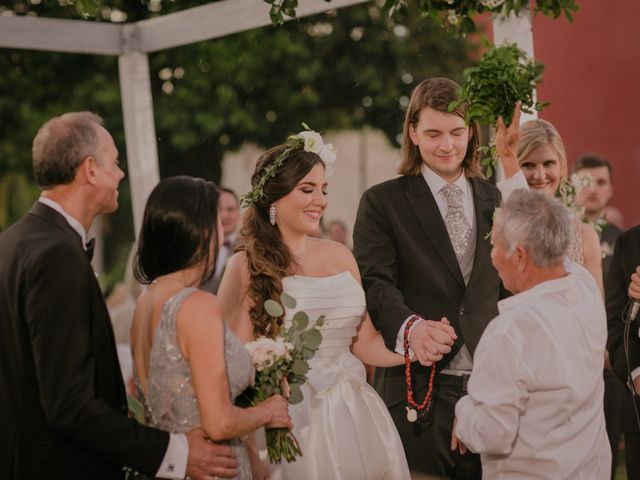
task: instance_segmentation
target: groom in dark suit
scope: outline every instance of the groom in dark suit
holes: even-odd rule
[[[48,121],[38,132],[33,143],[33,165],[36,180],[42,189],[41,197],[24,217],[0,234],[0,466],[0,479],[119,479],[124,477],[123,465],[148,475],[166,478],[183,478],[187,472],[193,478],[229,477],[237,474],[237,461],[228,447],[209,444],[200,428],[179,436],[143,426],[128,417],[125,390],[121,377],[110,319],[89,259],[93,245],[87,243],[86,233],[97,214],[114,212],[118,205],[118,185],[124,175],[118,164],[118,152],[111,136],[103,126],[100,117],[88,112],[66,114]]]
[[[430,412],[411,424],[407,415],[405,367],[377,369],[375,385],[386,403],[401,436],[411,471],[440,477],[473,479],[482,477],[479,456],[469,453],[462,455],[450,447],[455,402],[465,393],[475,348],[488,322],[496,315],[502,285],[490,260],[491,245],[488,237],[494,210],[500,203],[499,190],[481,178],[476,150],[479,132],[477,126],[466,127],[464,117],[467,106],[463,104],[450,113],[447,106],[457,98],[458,84],[445,78],[433,78],[420,83],[413,92],[406,114],[404,128],[403,158],[399,168],[400,177],[374,186],[363,194],[354,227],[354,250],[365,288],[368,308],[376,328],[381,331],[387,347],[400,353],[404,352],[402,339],[409,320],[418,315],[409,332],[410,355],[418,360],[411,366],[411,381],[415,400],[419,405],[427,394],[429,366],[436,361],[437,373],[434,380],[434,400]]]

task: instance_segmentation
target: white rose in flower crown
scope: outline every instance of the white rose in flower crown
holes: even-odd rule
[[[333,169],[333,164],[337,158],[337,150],[331,143],[325,144],[321,135],[317,132],[310,130],[306,130],[299,133],[298,136],[303,139],[304,145],[303,147],[305,151],[316,153],[322,160],[325,166],[326,175],[330,176]]]
[[[303,131],[298,134],[303,139],[304,143],[304,150],[308,152],[312,152],[318,154],[324,145],[321,135],[317,132],[309,130],[310,131]]]
[[[317,152],[320,157],[325,165],[326,173],[328,175],[330,175],[333,169],[333,165],[337,158],[337,151],[333,144],[329,143],[323,145],[319,152]]]

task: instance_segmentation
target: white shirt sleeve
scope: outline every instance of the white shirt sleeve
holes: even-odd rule
[[[634,380],[639,376],[640,376],[640,367],[636,367],[631,373],[631,377],[633,381]]]
[[[404,355],[404,334],[405,328],[411,317],[408,317],[403,323],[397,334],[396,341],[395,352]],[[410,337],[413,328],[423,321],[423,319],[417,319],[413,324],[409,332]],[[411,361],[413,361],[415,357],[413,350],[409,347],[409,356]]]
[[[186,478],[188,455],[189,451],[187,437],[183,434],[170,434],[170,440],[163,460],[155,476],[161,478],[180,480]]]
[[[502,201],[505,202],[512,192],[519,189],[528,189],[529,187],[525,177],[521,169],[517,173],[510,178],[497,182],[496,186],[500,191],[502,195]]]
[[[524,411],[528,396],[521,370],[523,361],[519,354],[519,350],[510,335],[498,334],[486,338],[486,330],[475,352],[473,370],[468,386],[468,394],[458,401],[455,408],[456,422],[455,434],[472,452],[505,455],[511,452],[518,431],[520,416]]]

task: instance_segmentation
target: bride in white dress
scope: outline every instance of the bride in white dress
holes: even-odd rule
[[[367,313],[357,265],[351,252],[339,243],[309,236],[317,229],[326,205],[326,169],[335,159],[333,148],[323,144],[320,135],[306,131],[295,141],[269,150],[259,159],[252,180],[253,190],[242,199],[249,207],[245,214],[241,235],[243,239],[240,249],[229,261],[219,292],[223,315],[239,338],[246,342],[263,335],[276,336],[282,322],[287,322],[293,312],[286,311],[284,318],[275,320],[268,316],[263,307],[265,299],[279,299],[283,291],[297,299],[297,310],[305,310],[312,319],[322,315],[326,317],[322,330],[323,340],[311,363],[311,370],[303,387],[304,400],[289,410],[294,426],[293,431],[301,446],[304,455],[294,462],[268,466],[260,479],[403,480],[410,476],[401,441],[388,411],[380,397],[367,383],[363,362],[376,366],[402,365],[403,357],[387,350],[379,333],[375,330]],[[315,143],[305,143],[301,136],[314,136]],[[264,174],[270,166],[274,175]]]

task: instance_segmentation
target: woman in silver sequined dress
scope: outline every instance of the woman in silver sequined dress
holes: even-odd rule
[[[222,239],[218,215],[218,190],[213,183],[190,177],[172,177],[162,181],[153,189],[146,206],[134,266],[136,279],[150,286],[137,300],[131,331],[135,376],[148,424],[181,434],[201,425],[212,441],[230,444],[235,452],[239,465],[239,479],[250,480],[259,460],[255,452],[248,452],[241,438],[261,426],[291,428],[286,399],[276,395],[254,407],[244,409],[234,406],[234,398],[253,382],[254,372],[249,355],[241,343],[222,320],[218,303],[214,295],[197,288],[213,274],[216,254]]]

